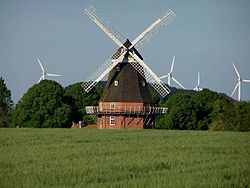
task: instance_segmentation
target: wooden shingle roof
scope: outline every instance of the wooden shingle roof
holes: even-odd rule
[[[123,62],[119,63],[110,71],[108,80],[107,81],[103,94],[102,99],[101,101],[106,102],[137,102],[148,103],[152,104],[153,102],[150,95],[147,83],[145,79],[141,74],[137,72],[131,64],[126,61],[127,57],[126,55],[125,58]],[[141,55],[139,53],[136,49],[133,49],[136,54],[142,59]],[[131,45],[131,44],[127,39],[127,42],[123,45]],[[118,49],[118,53],[119,51],[121,49]]]

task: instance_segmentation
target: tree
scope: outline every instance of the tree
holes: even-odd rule
[[[79,121],[83,121],[83,123],[93,123],[90,118],[87,117],[85,109],[85,106],[96,106],[100,98],[101,92],[102,89],[97,86],[97,90],[96,88],[94,88],[88,93],[85,92],[81,85],[81,83],[77,83],[72,85],[71,85],[66,88],[65,89],[65,97],[67,98],[67,102],[70,106],[71,105],[73,113],[72,116],[73,121],[77,122]]]
[[[193,129],[197,129],[196,126],[197,122],[196,117],[196,112],[194,108],[194,102],[191,95],[186,93],[179,93],[174,95],[163,105],[169,109],[168,113],[163,116],[156,124],[156,128],[163,129],[178,129],[182,130]]]
[[[165,102],[164,106],[168,107],[169,111],[161,118],[159,120],[156,127],[158,128],[173,129],[181,129],[204,130],[208,130],[209,128],[212,130],[237,130],[237,126],[245,130],[249,115],[247,110],[248,108],[244,106],[240,107],[239,113],[235,112],[233,101],[223,94],[216,93],[205,88],[203,91],[192,93],[180,93],[174,94]]]
[[[8,127],[9,125],[11,114],[12,113],[13,101],[11,99],[11,92],[7,87],[5,83],[3,78],[1,76],[0,79],[0,127]]]
[[[70,106],[66,103],[64,95],[64,90],[61,85],[54,81],[47,80],[43,80],[38,84],[36,84],[27,91],[19,102],[16,106],[16,109],[13,116],[12,126],[33,127],[39,128],[60,127],[71,127],[71,117],[72,111]]]
[[[243,101],[245,102],[240,102],[235,106],[235,110],[238,122],[237,120],[237,122],[236,126],[238,131],[250,131],[250,102],[247,102]]]

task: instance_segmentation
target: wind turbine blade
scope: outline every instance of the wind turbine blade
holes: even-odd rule
[[[44,73],[44,67],[43,67],[41,62],[38,57],[37,60],[38,61],[43,73]]]
[[[198,71],[198,87],[200,84],[200,73]]]
[[[172,73],[174,66],[175,60],[175,56],[174,54],[171,66],[170,73]]]
[[[181,84],[173,77],[172,78],[178,85],[184,89],[186,88]]]
[[[239,79],[240,77],[240,75],[237,69],[234,64],[233,62],[232,64],[238,77]]]
[[[44,75],[51,76],[60,76],[62,75],[54,74],[47,73]]]
[[[42,75],[37,83],[41,83],[40,82],[43,78],[43,77]]]
[[[239,85],[240,82],[238,82],[235,87],[231,95],[231,98],[233,96],[236,90]]]
[[[250,80],[241,80],[244,82],[250,83]]]
[[[169,76],[168,75],[164,75],[164,76],[159,77],[160,80],[165,78]]]

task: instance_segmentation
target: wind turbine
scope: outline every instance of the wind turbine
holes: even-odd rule
[[[44,68],[40,60],[39,61],[39,57],[37,60],[42,70],[42,75],[39,80],[38,83],[42,80],[45,80],[45,76],[50,76],[55,77],[62,76],[57,74],[46,73]]]
[[[200,88],[200,73],[198,71],[198,79],[197,84],[193,90],[196,91],[202,91],[204,89]]]
[[[185,89],[185,88],[180,82],[175,79],[172,73],[173,71],[175,60],[175,56],[174,54],[173,58],[170,71],[167,75],[161,76],[160,79],[166,78],[167,76],[168,80],[168,85],[171,86],[171,79],[176,83],[182,88]]]
[[[233,96],[237,88],[238,88],[238,101],[241,101],[241,83],[244,82],[248,83],[246,82],[250,83],[250,80],[243,80],[240,75],[237,69],[234,64],[233,62],[232,64],[237,75],[238,76],[237,83],[231,95],[231,98]]]

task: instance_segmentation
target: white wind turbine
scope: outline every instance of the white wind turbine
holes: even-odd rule
[[[160,79],[162,79],[167,77],[168,79],[168,85],[171,86],[171,79],[176,83],[182,88],[185,89],[185,88],[180,82],[175,79],[172,73],[173,71],[175,60],[175,56],[173,56],[173,58],[170,71],[167,75],[161,76]]]
[[[57,74],[46,73],[44,68],[40,60],[39,61],[39,57],[37,60],[42,70],[42,75],[39,80],[38,83],[42,80],[45,80],[45,76],[50,76],[55,77],[62,76]]]
[[[242,82],[246,82],[250,83],[250,80],[243,80],[240,75],[237,69],[234,64],[233,62],[232,64],[237,75],[238,76],[237,83],[231,95],[231,98],[233,96],[238,86],[238,101],[241,101],[241,84]]]
[[[193,90],[196,91],[202,91],[204,89],[200,88],[200,73],[198,71],[198,79],[197,84]]]

